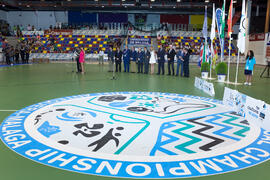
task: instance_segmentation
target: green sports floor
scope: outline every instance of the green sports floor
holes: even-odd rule
[[[133,73],[116,73],[116,80],[111,80],[112,74],[107,72],[108,65],[88,64],[85,66],[86,72],[84,75],[71,72],[75,70],[75,65],[70,63],[52,63],[48,64],[44,64],[22,65],[10,67],[0,67],[0,122],[16,110],[18,110],[30,105],[47,100],[68,96],[91,93],[102,92],[127,91],[139,91],[162,92],[185,94],[210,97],[194,87],[194,76],[200,77],[200,73],[199,68],[195,65],[190,65],[191,78],[186,78],[156,75],[149,75]],[[1,142],[0,145],[0,180],[36,179],[43,180],[51,179],[78,180],[94,179],[96,180],[115,179],[117,178],[86,175],[57,169],[40,164],[20,156],[9,149]],[[216,94],[213,98],[221,100],[222,99],[225,86],[239,91],[254,98],[263,100],[270,105],[270,78],[261,78],[259,77],[264,68],[257,66],[255,69],[253,82],[252,86],[238,85],[240,86],[227,85],[213,81]],[[256,166],[242,170],[218,175],[195,178],[191,179],[210,180],[266,180],[270,179],[270,160]],[[244,82],[243,66],[240,66],[238,82]],[[232,67],[231,81],[234,81],[235,67]]]

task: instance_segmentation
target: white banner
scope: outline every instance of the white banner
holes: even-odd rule
[[[199,89],[208,94],[211,96],[214,96],[215,94],[214,87],[213,83],[210,83],[205,80],[201,79],[202,78],[195,77],[195,81],[194,86]]]
[[[270,106],[263,101],[262,100],[258,100],[254,98],[250,97],[235,90],[225,87],[223,99],[223,104],[232,108],[237,114],[242,116],[246,118],[249,121],[251,121],[255,123],[259,126],[267,130],[270,130]]]
[[[230,107],[238,114],[242,116],[245,116],[245,110],[246,98],[247,96],[243,94],[238,92],[238,91],[230,89],[230,88],[225,87],[223,99],[223,104]]]

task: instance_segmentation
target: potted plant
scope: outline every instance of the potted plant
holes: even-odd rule
[[[210,66],[208,62],[203,62],[201,65],[201,75],[203,79],[207,79],[208,78],[208,74],[210,70]]]
[[[227,68],[228,68],[226,63],[224,62],[219,62],[216,67],[215,69],[218,77],[218,82],[224,82],[226,78],[227,72]]]

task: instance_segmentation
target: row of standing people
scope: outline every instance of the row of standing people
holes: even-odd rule
[[[154,68],[156,63],[158,64],[158,70],[157,74],[165,75],[165,60],[167,59],[168,75],[174,75],[178,76],[180,70],[180,75],[185,77],[189,77],[189,54],[188,49],[176,49],[171,45],[167,51],[161,46],[156,52],[151,46],[150,51],[146,47],[140,48],[136,51],[134,46],[130,50],[126,47],[122,52],[119,47],[114,52],[111,46],[108,51],[109,72],[113,72],[113,65],[115,62],[115,72],[121,72],[122,60],[124,64],[124,72],[136,72],[134,68],[137,65],[137,73],[143,73],[148,74],[151,68],[151,74],[155,73],[154,72]],[[176,74],[175,72],[175,60],[177,64]],[[130,68],[130,66],[133,67],[133,69]]]
[[[14,46],[13,46],[9,44],[7,42],[3,48],[3,51],[5,56],[6,64],[9,65],[17,64],[21,63],[25,64],[25,63],[29,63],[30,50],[30,46],[27,44],[23,43],[19,45],[16,45],[15,49]],[[21,62],[20,61],[21,58]]]

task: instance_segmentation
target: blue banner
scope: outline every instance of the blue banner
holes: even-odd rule
[[[223,25],[221,25],[222,15],[222,10],[219,8],[217,8],[216,11],[216,18],[218,33],[220,37],[221,26]]]
[[[129,38],[128,40],[128,44],[131,45],[142,45],[147,46],[151,45],[151,39],[149,38]]]

